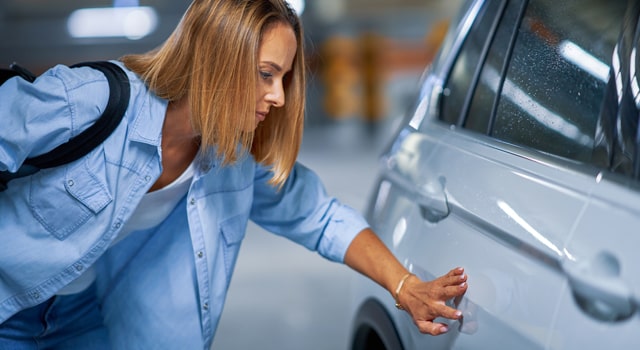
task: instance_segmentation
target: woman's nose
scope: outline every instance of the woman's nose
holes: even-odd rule
[[[280,107],[284,106],[285,102],[285,94],[283,88],[281,84],[277,84],[277,86],[274,86],[272,90],[268,93],[266,97],[267,101],[273,105],[275,107]]]

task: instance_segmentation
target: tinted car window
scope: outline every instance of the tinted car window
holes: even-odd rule
[[[604,108],[599,121],[596,137],[596,157],[600,158],[605,154],[610,164],[611,170],[625,175],[638,177],[640,164],[637,147],[638,143],[638,100],[639,92],[637,76],[638,18],[640,14],[640,2],[634,1],[630,6],[623,23],[624,28],[621,40],[619,40],[613,57],[613,73],[609,83],[607,98],[617,101],[614,106],[618,108]]]
[[[611,167],[607,153],[594,159],[595,137],[602,138],[602,111],[612,110],[611,90],[616,88],[607,85],[614,50],[621,31],[621,23],[626,11],[626,3],[601,0],[575,0],[556,2],[550,0],[530,1],[525,9],[522,1],[495,0],[486,2],[470,32],[446,81],[440,103],[440,119],[450,124],[461,125],[470,130],[489,134],[502,140],[571,159],[592,163],[605,168]],[[614,140],[608,140],[609,148]]]
[[[487,41],[495,19],[495,13],[500,10],[502,1],[489,1],[481,9],[476,20],[471,28],[449,77],[443,92],[444,97],[441,101],[441,119],[451,124],[458,124],[462,117],[461,113],[464,107],[467,94],[470,90],[476,70],[478,69],[478,64],[482,59],[482,53]]]
[[[569,0],[563,1],[543,0],[530,2],[520,26],[498,106],[492,136],[510,142],[535,148],[539,150],[575,160],[590,162],[593,150],[595,130],[604,95],[613,53],[620,31],[620,25],[626,6],[625,2]]]
[[[465,128],[483,133],[487,133],[490,131],[494,105],[497,94],[500,89],[502,72],[505,67],[505,60],[516,33],[524,5],[522,1],[509,1],[506,5],[501,19],[493,37],[490,50],[481,71],[465,123],[463,125]]]

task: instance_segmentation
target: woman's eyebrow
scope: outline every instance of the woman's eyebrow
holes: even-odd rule
[[[268,61],[263,61],[262,64],[267,64],[269,65],[279,73],[280,73],[285,70],[283,69],[285,68],[280,67],[280,65],[274,62]],[[286,72],[290,72],[292,70],[290,69]]]
[[[264,61],[261,63],[269,65],[273,68],[278,72],[282,72],[283,70],[283,68],[277,64],[273,62],[269,61]]]

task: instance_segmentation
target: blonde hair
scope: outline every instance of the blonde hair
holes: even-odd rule
[[[205,153],[215,151],[215,155],[223,159],[223,164],[231,164],[249,150],[257,162],[270,166],[273,173],[270,184],[280,186],[286,181],[296,160],[302,138],[305,100],[305,69],[302,26],[295,12],[282,0],[194,0],[169,38],[158,48],[148,53],[128,55],[121,58],[127,67],[141,76],[150,89],[160,97],[173,102],[187,96],[191,111],[191,122],[195,130],[201,137],[201,151]],[[271,109],[269,116],[252,132],[255,123],[256,90],[258,79],[258,53],[263,34],[277,23],[287,24],[293,29],[297,39],[297,50],[292,69],[285,78],[284,86],[286,103],[284,107]]]

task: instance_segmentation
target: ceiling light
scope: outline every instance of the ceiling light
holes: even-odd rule
[[[298,16],[301,16],[304,11],[305,5],[305,0],[289,0],[287,1],[291,7],[296,12]]]
[[[136,40],[145,37],[151,33],[156,29],[158,22],[158,17],[156,11],[151,7],[118,7],[116,8],[91,8],[79,9],[73,12],[69,17],[67,21],[67,27],[70,35],[75,38],[125,37],[132,40]]]

